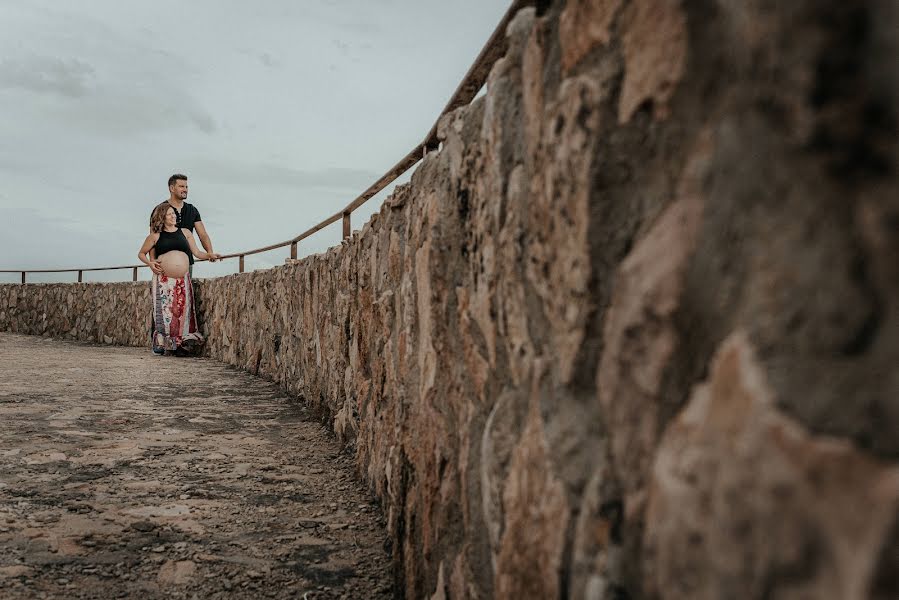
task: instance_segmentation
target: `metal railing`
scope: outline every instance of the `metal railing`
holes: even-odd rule
[[[505,54],[507,47],[505,31],[509,23],[519,10],[535,4],[537,0],[514,0],[450,99],[423,140],[389,170],[343,209],[291,239],[252,250],[221,255],[218,260],[239,258],[239,272],[243,273],[245,269],[245,257],[289,246],[291,259],[297,259],[297,246],[299,242],[339,220],[343,220],[343,240],[351,236],[351,214],[358,208],[423,159],[429,151],[437,149],[439,145],[437,130],[440,119],[449,112],[470,103],[484,84],[494,63]],[[21,273],[21,283],[26,284],[26,273],[52,273],[77,272],[77,281],[81,284],[84,272],[132,269],[132,281],[138,280],[138,269],[148,267],[144,264],[123,266],[65,269],[22,269],[0,270],[0,273]]]

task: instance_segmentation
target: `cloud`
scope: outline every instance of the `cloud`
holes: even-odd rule
[[[334,26],[341,30],[352,34],[356,36],[377,36],[385,31],[384,27],[371,21],[365,20],[361,20],[351,21],[343,19],[339,19],[334,22]],[[377,14],[370,16],[375,17]]]
[[[217,131],[218,127],[212,116],[198,107],[189,107],[186,112],[189,119],[200,131],[209,135],[213,134]]]
[[[207,135],[215,134],[220,126],[202,101],[204,89],[194,84],[199,68],[194,64],[200,57],[185,54],[179,47],[159,43],[160,32],[143,26],[131,31],[115,23],[113,12],[69,11],[63,7],[35,4],[11,14],[7,23],[0,20],[0,97],[0,112],[19,115],[32,122],[29,133],[39,126],[54,131],[54,138],[76,129],[79,136],[121,138],[144,133],[189,128]],[[103,22],[104,16],[114,21]]]
[[[10,249],[0,256],[0,269],[35,268],[78,268],[79,252],[86,260],[95,262],[103,252],[109,252],[108,248],[104,249],[102,241],[105,233],[96,227],[91,231],[77,218],[53,213],[49,210],[27,207],[9,206],[7,198],[0,198],[0,204],[3,208],[4,219],[11,223],[17,223],[22,226],[7,228],[4,237],[4,245]],[[34,247],[34,238],[40,238],[40,252],[21,252],[17,249]],[[72,239],[77,239],[77,245],[73,245]]]
[[[361,193],[382,175],[368,170],[349,168],[329,168],[309,170],[294,169],[273,164],[257,164],[246,162],[235,162],[200,159],[194,162],[192,168],[193,173],[221,184],[252,186],[264,185],[269,186],[281,186],[299,189],[326,189]]]
[[[271,68],[277,67],[281,65],[281,61],[273,56],[267,52],[262,52],[258,57],[260,62],[265,66]]]
[[[0,91],[7,90],[5,97],[0,95],[0,109],[8,114],[13,111],[28,118],[32,124],[23,134],[31,138],[39,127],[56,132],[54,136],[79,130],[92,138],[120,139],[143,134],[169,131],[188,126],[205,135],[214,135],[219,129],[219,124],[213,115],[186,91],[176,96],[165,92],[166,84],[159,79],[151,78],[137,83],[111,78],[103,81],[99,74],[84,62],[42,62],[43,65],[56,65],[29,74],[24,62],[0,64]],[[23,101],[23,94],[40,94],[46,96],[45,101],[37,102]],[[19,127],[14,123],[7,123],[8,128]]]
[[[0,63],[0,89],[21,89],[37,93],[49,93],[74,98],[86,95],[89,91],[95,75],[95,69],[89,64],[77,59],[64,59],[42,56],[32,56],[15,59],[6,58]]]

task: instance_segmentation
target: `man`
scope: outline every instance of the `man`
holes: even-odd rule
[[[173,174],[168,181],[170,195],[168,202],[175,210],[177,218],[177,227],[186,228],[197,234],[204,249],[210,256],[210,262],[214,262],[219,258],[219,254],[214,253],[211,240],[201,219],[200,213],[195,206],[185,201],[188,194],[188,187],[187,176],[180,174]],[[150,267],[154,273],[161,274],[161,266],[154,260]],[[191,274],[194,262],[194,257],[189,255],[190,270]],[[155,252],[151,252],[151,258],[155,258]]]

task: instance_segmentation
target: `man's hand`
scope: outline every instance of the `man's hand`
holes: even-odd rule
[[[159,260],[154,260],[149,263],[150,268],[154,274],[161,275],[163,271],[161,263]]]
[[[215,262],[219,259],[221,255],[217,253],[211,252],[209,252],[208,255],[209,256],[208,260],[211,262]]]

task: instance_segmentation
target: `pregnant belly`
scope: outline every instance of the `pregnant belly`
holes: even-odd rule
[[[179,251],[169,251],[158,258],[162,266],[164,274],[169,277],[180,278],[184,277],[187,273],[189,268],[189,259],[186,253]]]

